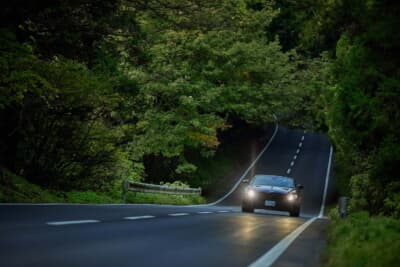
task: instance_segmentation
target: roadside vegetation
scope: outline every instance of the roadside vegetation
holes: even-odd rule
[[[3,171],[0,176],[1,180],[0,187],[0,203],[4,202],[15,203],[69,203],[92,204],[116,204],[120,203],[137,204],[149,203],[156,204],[172,204],[177,205],[198,204],[202,204],[206,202],[205,198],[201,196],[192,196],[170,195],[143,193],[139,193],[127,192],[125,202],[122,200],[122,188],[121,184],[117,183],[105,190],[99,191],[88,190],[82,191],[63,191],[47,189],[35,184],[29,182],[25,179],[9,172]],[[172,186],[189,187],[189,185],[175,181],[177,182],[164,184],[168,186]]]
[[[323,265],[328,266],[389,266],[398,265],[400,226],[399,222],[400,214],[400,116],[400,59],[398,55],[400,35],[397,29],[400,25],[398,17],[400,6],[396,1],[374,0],[376,1],[317,1],[313,8],[313,14],[304,20],[298,45],[307,57],[320,58],[322,75],[316,79],[325,87],[315,103],[323,103],[319,113],[324,118],[320,128],[327,132],[335,148],[336,177],[338,194],[350,197],[349,217],[343,220],[336,218],[337,208],[331,213],[332,223],[328,232],[328,246]]]
[[[328,236],[329,240],[329,245],[323,259],[324,266],[335,267],[347,267],[362,266],[366,267],[385,266],[397,266],[400,248],[400,221],[394,218],[383,216],[375,216],[371,217],[366,211],[352,212],[346,220],[338,218],[336,209],[331,212],[331,222]]]
[[[181,181],[192,187],[210,188],[221,180],[232,164],[243,162],[241,149],[237,149],[227,133],[239,131],[239,136],[245,136],[249,128],[260,129],[275,122],[274,113],[280,123],[289,126],[328,133],[335,150],[336,180],[339,194],[351,197],[351,215],[347,221],[334,221],[330,230],[327,259],[337,257],[338,241],[345,237],[341,231],[349,231],[352,237],[369,229],[373,232],[385,224],[395,236],[394,220],[400,218],[400,74],[398,53],[400,46],[399,2],[392,0],[274,0],[190,0],[44,1],[9,1],[0,4],[0,166],[4,174],[1,179],[1,201],[17,201],[118,202],[119,187],[123,179],[153,183]],[[198,203],[203,199],[185,200],[138,194],[134,201]],[[381,245],[383,234],[369,236],[362,245]],[[349,251],[366,258],[373,257],[368,250],[349,247]],[[382,264],[391,260],[391,256],[380,251]],[[398,251],[397,243],[387,243],[387,251]],[[340,266],[328,259],[329,266]],[[366,224],[359,229],[362,220]]]
[[[244,123],[252,127],[262,127],[274,121],[273,113],[295,124],[302,120],[298,118],[307,94],[303,90],[307,85],[307,71],[301,68],[298,56],[294,50],[283,51],[278,39],[266,36],[265,30],[278,13],[271,3],[260,1],[171,1],[167,0],[141,1],[12,1],[2,3],[0,11],[0,167],[48,190],[64,192],[77,191],[105,192],[112,185],[126,179],[153,183],[183,181],[192,186],[209,186],[213,179],[206,173],[209,166],[201,163],[214,156],[223,139],[223,133]]]

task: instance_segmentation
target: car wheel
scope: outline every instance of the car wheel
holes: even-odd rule
[[[254,207],[251,206],[251,205],[243,203],[242,206],[242,212],[244,212],[253,213],[254,211]]]
[[[291,211],[289,211],[291,217],[299,217],[300,211],[300,206],[296,206],[298,207],[294,207]]]

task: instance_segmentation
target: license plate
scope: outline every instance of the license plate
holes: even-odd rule
[[[265,202],[265,206],[269,206],[274,207],[275,205],[275,201],[266,200]]]

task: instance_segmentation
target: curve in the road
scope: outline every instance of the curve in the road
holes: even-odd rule
[[[288,243],[281,240],[296,239],[296,234],[310,222],[309,218],[320,216],[324,198],[331,189],[326,181],[329,156],[333,153],[325,135],[300,131],[295,131],[280,127],[258,158],[237,181],[237,186],[219,202],[212,205],[189,206],[133,205],[0,205],[0,257],[4,266],[164,266],[244,266],[257,262],[268,251],[276,255],[277,247],[285,247]],[[240,180],[256,173],[263,173],[285,175],[290,166],[291,170],[290,175],[305,186],[301,218],[291,218],[282,213],[269,213],[259,211],[255,214],[242,214],[239,208],[243,190]],[[49,222],[64,222],[64,225],[48,225]]]

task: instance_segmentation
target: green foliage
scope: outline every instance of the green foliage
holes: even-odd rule
[[[350,191],[352,197],[350,203],[350,211],[367,210],[376,213],[383,211],[382,206],[381,206],[386,194],[386,193],[382,187],[371,180],[369,173],[364,173],[355,175],[350,178]]]
[[[86,188],[95,181],[99,187],[107,181],[111,181],[131,171],[132,167],[127,162],[128,154],[115,145],[123,138],[123,133],[120,128],[111,124],[110,118],[120,99],[118,95],[112,92],[112,88],[110,84],[89,70],[84,65],[65,59],[56,57],[48,62],[38,59],[28,47],[16,43],[11,34],[5,34],[1,39],[2,48],[0,56],[5,64],[4,70],[0,78],[1,120],[0,124],[2,129],[0,146],[2,151],[1,160],[6,166],[17,173],[24,174],[33,181],[53,187],[73,188]]]
[[[175,181],[171,183],[169,182],[161,182],[160,185],[170,187],[177,187],[186,188],[190,188],[190,185],[181,181],[177,180],[179,181]]]
[[[198,168],[194,165],[189,163],[185,163],[180,165],[176,168],[175,172],[178,174],[181,174],[192,173],[196,171],[197,169]]]
[[[62,194],[51,191],[44,189],[37,185],[30,183],[21,177],[15,175],[5,170],[0,169],[0,202],[23,203],[58,203],[63,201]]]
[[[385,214],[392,215],[397,214],[393,199],[396,199],[396,184],[399,180],[399,147],[398,137],[400,133],[399,114],[399,87],[400,81],[397,52],[399,45],[399,34],[396,28],[400,25],[396,15],[400,8],[398,3],[391,1],[322,1],[314,7],[318,10],[305,29],[311,31],[308,36],[317,39],[309,40],[303,39],[308,45],[326,49],[332,47],[330,55],[335,55],[328,66],[330,77],[321,80],[330,89],[325,92],[326,105],[325,117],[331,139],[336,146],[337,176],[342,194],[350,194],[355,207],[366,209],[374,214]],[[386,14],[383,19],[380,14]]]
[[[119,0],[107,1],[85,0],[56,0],[52,1],[32,1],[28,3],[19,1],[2,2],[0,11],[1,21],[0,27],[11,29],[18,33],[19,41],[33,41],[40,55],[50,59],[55,55],[59,55],[82,62],[92,66],[100,61],[99,54],[116,55],[121,55],[121,49],[124,48],[124,56],[131,56],[132,61],[138,61],[142,55],[137,55],[140,50],[140,40],[141,32],[132,11],[124,7],[126,1]],[[124,45],[129,42],[129,47]]]
[[[0,16],[0,164],[11,171],[47,188],[79,192],[70,194],[72,201],[94,201],[100,192],[117,192],[114,184],[122,178],[155,182],[180,180],[191,185],[210,185],[213,176],[225,171],[234,159],[215,156],[219,165],[209,170],[207,157],[212,157],[220,146],[222,133],[239,121],[258,126],[273,122],[275,114],[280,122],[299,128],[327,131],[336,148],[337,179],[342,193],[352,194],[354,209],[365,208],[371,212],[398,215],[398,168],[400,160],[399,61],[397,54],[399,43],[399,4],[390,0],[352,1],[226,0],[222,1],[182,0],[93,1],[58,1],[10,2],[1,3]],[[366,192],[374,196],[369,200]]]
[[[232,166],[235,166],[236,163],[234,159],[239,155],[229,154],[224,151],[218,150],[216,155],[210,158],[198,158],[194,160],[198,166],[198,170],[195,174],[195,177],[192,179],[194,184],[200,185],[203,189],[204,188],[214,187],[218,181],[218,179],[223,179],[224,175],[225,176],[232,171]]]
[[[294,113],[290,106],[297,106],[298,94],[295,83],[296,57],[294,52],[282,53],[278,41],[270,41],[265,37],[264,29],[276,14],[267,3],[262,3],[259,9],[248,8],[244,1],[225,1],[218,3],[203,1],[174,2],[175,8],[167,8],[172,2],[165,1],[163,9],[158,1],[149,1],[150,10],[143,10],[141,5],[135,7],[141,10],[139,20],[147,37],[147,63],[139,68],[128,64],[124,70],[128,76],[138,82],[138,93],[135,99],[135,126],[132,130],[133,141],[129,143],[129,148],[137,159],[145,158],[146,173],[154,179],[151,173],[155,169],[167,176],[167,180],[184,179],[189,182],[196,168],[185,157],[185,150],[197,150],[206,156],[211,155],[220,143],[216,134],[229,127],[230,121],[240,118],[254,124],[263,125],[274,120],[272,114],[278,111],[284,118]],[[175,13],[177,8],[181,12],[178,17]],[[210,12],[217,14],[210,17]]]
[[[0,176],[0,202],[11,203],[81,203],[93,204],[116,203],[122,203],[121,192],[121,181],[115,181],[113,185],[108,188],[101,191],[94,191],[90,190],[82,191],[72,191],[64,192],[59,190],[55,191],[45,189],[7,171],[1,169]],[[134,194],[128,191],[127,196],[127,203],[143,203],[166,204],[186,205],[193,204],[201,204],[205,203],[205,199],[200,196],[184,196],[174,195],[152,194]],[[167,185],[183,187],[190,187],[187,184],[177,181]]]
[[[288,112],[287,101],[293,101],[293,73],[295,66],[291,63],[295,55],[291,53],[281,53],[279,43],[275,41],[269,42],[264,35],[264,28],[276,14],[267,4],[262,10],[246,9],[240,1],[225,1],[220,8],[210,4],[217,14],[228,19],[221,25],[219,16],[207,17],[207,23],[214,26],[210,29],[204,30],[195,16],[208,16],[209,9],[196,11],[196,15],[182,18],[188,20],[193,28],[188,28],[174,24],[160,24],[158,19],[152,20],[147,25],[151,36],[153,36],[149,54],[151,59],[148,65],[148,75],[142,77],[145,99],[149,99],[152,109],[156,109],[157,115],[150,113],[143,122],[148,127],[158,127],[173,123],[173,131],[180,129],[190,133],[187,140],[177,141],[191,143],[194,147],[198,143],[211,147],[217,146],[218,142],[215,138],[215,132],[225,127],[224,118],[241,118],[260,125],[273,120],[272,113],[277,110],[283,114]],[[164,130],[157,128],[153,132]],[[172,155],[180,152],[172,151]],[[160,119],[167,117],[167,121]],[[183,134],[179,133],[182,139]]]
[[[384,202],[384,206],[386,214],[389,214],[398,219],[400,218],[400,183],[398,182],[392,182],[386,187],[389,189],[385,197]]]
[[[287,121],[295,121],[302,100],[308,97],[298,87],[300,80],[304,86],[308,74],[297,75],[298,66],[296,52],[282,52],[278,40],[266,38],[265,29],[277,15],[270,1],[197,1],[158,0],[154,1],[60,1],[21,5],[11,2],[2,4],[0,68],[0,123],[2,130],[0,142],[0,161],[4,166],[36,183],[54,188],[72,190],[109,188],[118,178],[128,178],[136,180],[155,179],[151,170],[160,165],[158,171],[164,175],[155,180],[173,181],[179,179],[190,182],[198,168],[186,158],[186,151],[194,150],[206,157],[212,155],[220,143],[218,134],[228,128],[233,120],[244,120],[252,124],[263,125],[274,120],[272,114],[276,113]],[[293,110],[292,106],[299,106],[298,110]]]
[[[86,203],[94,204],[115,203],[119,203],[121,202],[119,198],[113,198],[106,194],[92,191],[88,190],[90,191],[74,191],[66,192],[65,195],[66,202],[71,203],[80,203],[78,204]]]
[[[314,13],[315,13],[316,5],[318,1],[312,0],[295,1],[287,0],[274,0],[274,7],[279,10],[279,14],[273,19],[272,23],[268,26],[266,34],[271,39],[275,38],[275,36],[278,36],[284,50],[289,50],[295,48],[299,48],[299,43],[304,39],[303,34],[304,29]]]
[[[195,196],[189,195],[185,196],[179,195],[155,194],[147,193],[136,193],[136,195],[133,193],[127,193],[127,203],[150,204],[159,204],[182,205],[203,204],[206,202],[204,198],[200,196]]]
[[[336,267],[369,266],[373,267],[386,266],[395,266],[398,262],[398,253],[400,249],[400,222],[395,219],[383,217],[369,217],[368,212],[359,212],[350,215],[347,219],[344,220],[337,218],[333,220],[329,228],[328,237],[328,248],[323,262],[323,266]]]

